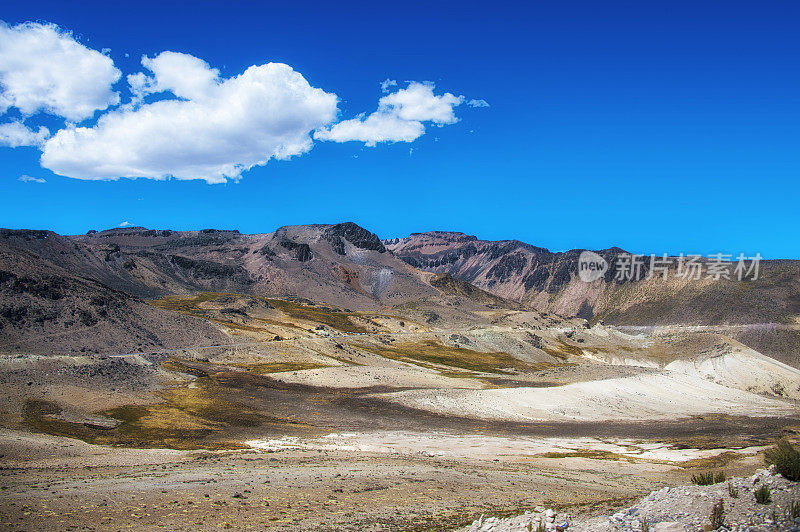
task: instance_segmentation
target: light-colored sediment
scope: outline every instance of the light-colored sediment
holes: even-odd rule
[[[449,388],[478,389],[483,387],[481,381],[473,379],[464,379],[447,377],[434,370],[430,370],[409,364],[402,364],[407,367],[367,366],[341,366],[277,373],[273,377],[284,382],[306,384],[317,386],[339,388],[362,388],[374,386],[384,386],[418,388]]]
[[[407,406],[443,414],[512,421],[608,421],[617,420],[636,421],[685,418],[696,415],[717,414],[752,416],[779,416],[797,413],[797,406],[791,403],[720,385],[702,378],[678,372],[663,371],[658,373],[578,383],[546,388],[519,388],[476,390],[419,390],[388,393],[379,396]]]
[[[440,432],[376,431],[368,432],[333,433],[317,438],[286,437],[244,442],[252,448],[271,451],[292,450],[315,450],[381,453],[482,460],[516,460],[540,456],[580,457],[586,453],[602,453],[610,459],[614,454],[621,458],[662,463],[680,463],[692,460],[716,457],[724,453],[732,453],[743,456],[751,456],[760,451],[763,447],[749,447],[733,450],[725,448],[707,449],[680,448],[667,443],[614,438],[601,438],[580,437],[576,438],[519,436],[507,437],[472,434],[455,434]]]

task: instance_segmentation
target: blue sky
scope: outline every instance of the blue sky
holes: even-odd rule
[[[195,2],[116,4],[30,1],[5,6],[1,18],[11,26],[28,21],[47,21],[71,31],[82,46],[106,52],[123,76],[113,87],[125,103],[132,98],[124,76],[144,71],[140,58],[171,50],[201,58],[226,79],[268,62],[287,63],[312,86],[338,96],[338,121],[377,110],[383,79],[398,79],[397,91],[410,80],[434,82],[435,92],[486,100],[491,107],[454,106],[457,123],[424,122],[426,133],[412,142],[314,142],[311,150],[286,160],[272,160],[220,185],[198,180],[155,179],[83,180],[60,176],[41,166],[39,147],[0,148],[0,227],[44,228],[70,234],[116,226],[124,221],[157,229],[235,228],[243,232],[270,232],[280,225],[354,221],[387,238],[433,229],[462,231],[488,239],[517,239],[552,249],[621,247],[639,253],[759,253],[768,258],[800,258],[796,213],[800,191],[800,42],[797,30],[800,8],[797,2],[712,2],[388,3]],[[32,115],[25,124],[47,126],[53,133],[65,123],[57,117]],[[45,179],[46,183],[20,182],[22,174]],[[1,122],[20,118],[11,108]],[[79,125],[88,127],[110,107]]]

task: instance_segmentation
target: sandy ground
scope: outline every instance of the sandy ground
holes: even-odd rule
[[[617,455],[621,458],[633,458],[641,461],[681,463],[691,460],[716,457],[733,452],[742,457],[755,455],[765,447],[758,446],[740,448],[733,451],[723,448],[711,449],[695,449],[675,446],[667,443],[613,438],[602,439],[586,437],[573,438],[517,436],[513,437],[435,432],[424,433],[401,431],[380,431],[368,433],[332,433],[319,438],[288,437],[263,440],[250,440],[245,443],[255,449],[272,450],[335,450],[357,452],[384,453],[398,455],[422,456],[485,460],[519,460],[548,455],[579,456],[583,455],[606,456]]]
[[[722,385],[758,393],[771,394],[796,400],[800,398],[800,371],[743,346],[737,346],[729,352],[717,354],[702,354],[697,358],[689,360],[676,360],[667,365],[665,369],[690,375],[695,375]]]
[[[507,455],[497,442],[488,441],[495,453],[454,452],[451,456],[344,450],[305,450],[216,452],[108,449],[61,438],[33,439],[17,432],[3,431],[0,437],[3,453],[13,444],[19,454],[5,457],[0,479],[0,527],[6,530],[218,530],[228,527],[249,530],[415,530],[445,529],[466,525],[485,513],[508,515],[543,505],[577,505],[585,510],[603,511],[657,488],[665,482],[677,483],[686,478],[687,472],[673,465],[634,461],[607,461],[579,457],[562,459]],[[61,460],[37,460],[44,446],[62,446]],[[466,440],[463,445],[479,444],[479,440]]]
[[[444,376],[433,370],[426,370],[417,366],[408,365],[404,368],[393,367],[357,366],[344,366],[298,371],[284,372],[276,375],[277,379],[288,383],[311,384],[318,386],[337,388],[364,388],[374,386],[391,386],[403,388],[428,388],[479,389],[483,387],[480,381],[473,379],[458,379]]]
[[[645,420],[685,418],[695,415],[718,413],[751,416],[776,416],[798,414],[797,407],[790,403],[719,385],[698,377],[681,373],[665,371],[660,373],[571,384],[548,388],[515,388],[472,391],[452,390],[418,390],[389,393],[380,396],[410,407],[422,409],[441,414],[456,415],[511,421],[564,421]]]

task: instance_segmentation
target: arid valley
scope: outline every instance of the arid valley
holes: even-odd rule
[[[467,526],[482,515],[505,517],[544,507],[584,518],[608,513],[664,486],[687,484],[696,473],[724,470],[728,476],[747,476],[763,466],[763,451],[781,438],[800,439],[797,302],[799,262],[764,262],[765,281],[722,281],[663,288],[655,281],[578,280],[572,258],[516,242],[482,242],[461,234],[432,233],[385,241],[350,223],[327,226],[290,226],[262,236],[215,230],[180,232],[128,228],[68,237],[48,232],[3,230],[0,241],[2,429],[0,433],[0,526],[10,530],[170,529],[443,530]],[[759,308],[720,308],[723,317],[699,318],[679,309],[751,296],[767,302]],[[651,323],[625,321],[633,306],[650,309]],[[539,285],[525,289],[525,277],[537,271]],[[775,288],[776,272],[790,280]],[[599,251],[610,258],[622,250]],[[476,251],[460,252],[466,242]]]

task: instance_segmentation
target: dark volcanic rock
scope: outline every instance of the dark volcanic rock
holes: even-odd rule
[[[528,258],[518,253],[513,253],[502,257],[487,273],[487,277],[496,278],[502,282],[515,275],[520,275],[528,264]]]
[[[550,275],[550,271],[544,266],[539,265],[533,272],[526,275],[522,280],[526,290],[534,289],[540,291],[545,287]]]
[[[4,229],[0,229],[0,238],[21,238],[25,240],[41,240],[47,238],[48,234],[48,231],[40,230],[22,230]]]
[[[178,255],[172,255],[169,260],[177,266],[186,270],[190,270],[197,275],[202,277],[219,278],[231,277],[242,274],[247,275],[247,271],[240,267],[228,265],[206,260],[197,260]]]
[[[313,254],[309,245],[305,243],[299,243],[286,239],[284,239],[279,242],[280,246],[295,253],[295,258],[300,262],[306,262],[311,260]]]
[[[387,250],[378,236],[352,222],[346,222],[331,226],[325,232],[325,237],[331,244],[335,252],[341,255],[345,253],[343,243],[341,239],[345,239],[355,246],[361,249],[372,250],[383,253]]]

